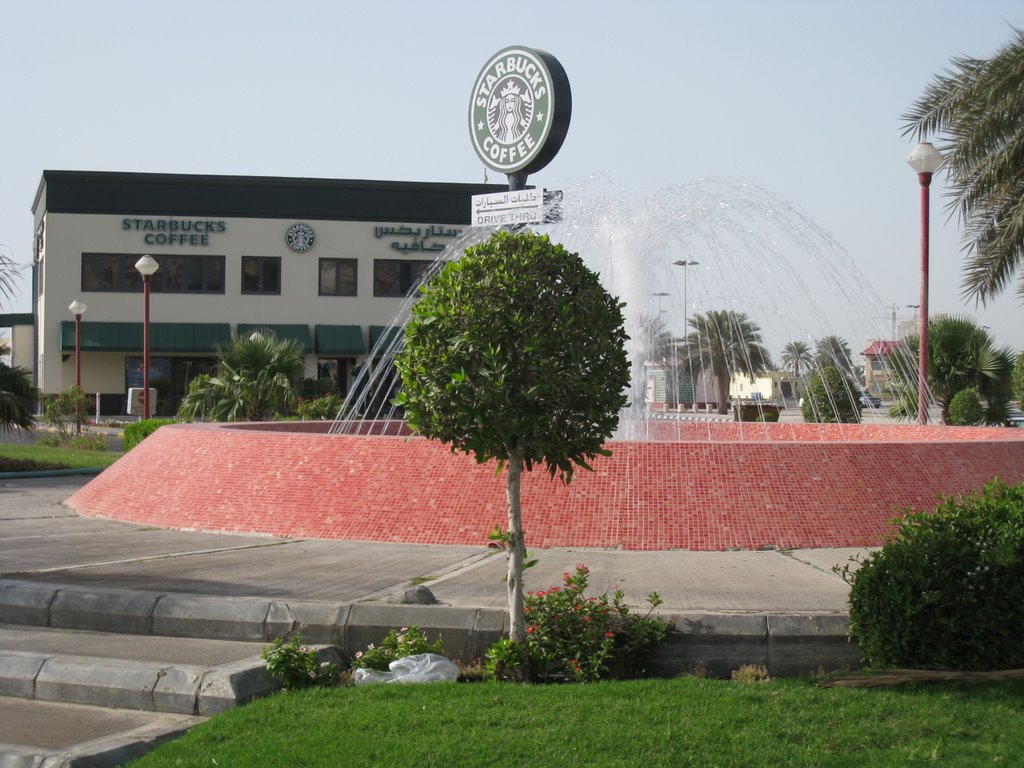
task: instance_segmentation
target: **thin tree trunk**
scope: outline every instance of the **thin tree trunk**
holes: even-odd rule
[[[508,464],[507,493],[508,521],[507,574],[507,590],[510,620],[510,639],[520,646],[520,665],[516,676],[517,682],[524,682],[529,679],[528,657],[525,644],[526,636],[523,577],[525,556],[525,539],[523,530],[520,500],[520,492],[523,463],[523,451],[518,447],[511,452]]]

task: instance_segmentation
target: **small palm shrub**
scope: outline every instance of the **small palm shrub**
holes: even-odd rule
[[[931,668],[958,670],[992,670],[1024,667],[1024,483],[1010,487],[995,480],[975,495],[946,498],[933,513],[909,513],[898,522],[898,534],[854,569],[850,565],[836,569],[850,585],[850,634],[859,644],[865,663],[876,667]]]

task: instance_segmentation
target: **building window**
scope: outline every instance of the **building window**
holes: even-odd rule
[[[281,257],[260,257],[242,256],[242,294],[268,294],[281,295]]]
[[[435,262],[423,260],[409,260],[375,259],[374,264],[374,296],[381,297],[403,297],[408,296]]]
[[[319,295],[326,296],[357,296],[357,259],[338,259],[324,258],[319,260]]]
[[[160,266],[151,281],[151,290],[156,292],[224,293],[224,273],[225,257],[221,255],[161,255],[154,257]],[[141,291],[142,279],[134,265],[142,254],[122,254],[82,253],[81,287],[83,291],[127,292]]]

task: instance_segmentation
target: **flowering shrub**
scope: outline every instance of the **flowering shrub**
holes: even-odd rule
[[[281,638],[276,638],[261,654],[271,675],[280,682],[284,690],[318,686],[329,686],[337,683],[339,672],[337,666],[329,662],[321,662],[317,651],[301,644],[301,636],[297,634],[287,643]]]
[[[297,406],[298,417],[303,420],[333,420],[338,414],[342,401],[337,395],[328,394],[314,399],[299,398]]]
[[[654,651],[675,624],[670,620],[650,615],[662,602],[655,591],[648,596],[649,610],[645,615],[632,614],[624,602],[624,593],[617,588],[609,599],[607,594],[588,597],[584,595],[589,579],[589,569],[583,564],[577,564],[574,573],[563,573],[563,586],[528,594],[524,600],[527,625],[526,647],[532,679],[540,680],[567,680],[586,682],[606,678],[629,678],[643,676]],[[512,679],[518,656],[516,644],[504,639],[495,644],[487,654],[487,666],[492,675],[500,679]]]
[[[426,634],[419,627],[413,626],[390,631],[378,645],[370,644],[365,651],[356,653],[352,663],[352,668],[366,668],[387,671],[391,662],[397,659],[417,654],[428,653],[443,655],[443,641],[440,635],[434,643],[430,643]]]

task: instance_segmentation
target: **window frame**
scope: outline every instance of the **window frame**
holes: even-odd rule
[[[373,296],[381,298],[406,298],[411,294],[429,272],[436,262],[432,260],[392,259],[374,259],[373,266]],[[389,290],[381,290],[380,269],[386,266],[397,267],[396,273],[391,275]],[[408,274],[403,276],[403,269],[408,270]],[[408,279],[408,286],[403,289],[403,285]]]
[[[154,256],[160,267],[152,276],[150,287],[153,293],[225,294],[226,256],[217,254],[163,254]],[[80,287],[83,292],[129,293],[142,291],[143,280],[134,265],[143,254],[96,252],[82,252],[80,259]],[[170,260],[179,260],[177,273],[182,275],[178,288],[168,286],[168,278],[171,272],[168,266]],[[198,263],[201,276],[201,287],[194,289],[190,278],[193,267]],[[95,274],[94,278],[86,280],[90,266]],[[110,280],[104,279],[103,274],[110,267]]]
[[[254,256],[248,255],[241,257],[240,282],[240,294],[245,295],[281,295],[283,282],[282,257],[278,256]],[[251,263],[258,264],[256,277],[258,286],[255,290],[246,287],[246,266]],[[268,265],[274,265],[276,269],[276,288],[270,288],[266,287],[267,277],[267,269]]]
[[[358,266],[359,260],[355,258],[329,257],[323,257],[318,260],[317,278],[318,296],[348,296],[353,297],[358,295]],[[334,279],[334,291],[324,291],[323,270],[326,265],[333,265]],[[342,265],[352,267],[351,291],[344,290],[341,283],[340,275]]]

